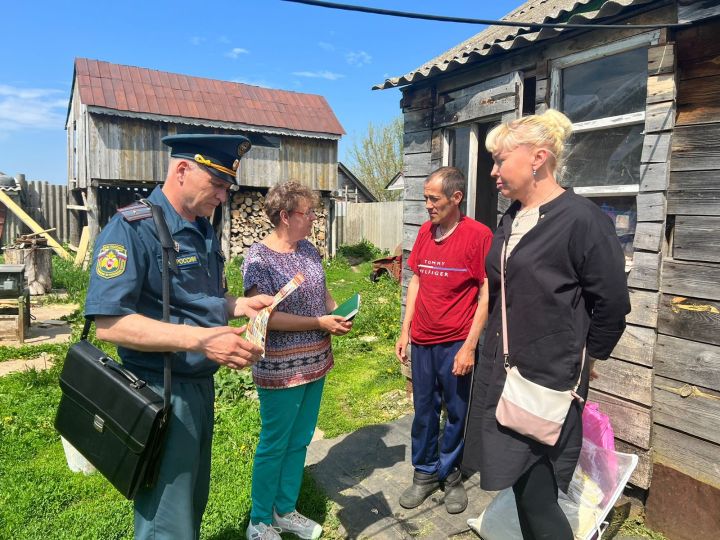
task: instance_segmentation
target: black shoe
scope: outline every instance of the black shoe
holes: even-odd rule
[[[413,476],[413,483],[401,495],[399,500],[400,505],[407,509],[412,509],[421,505],[427,497],[439,489],[440,485],[438,478],[437,473],[427,474],[416,471]]]
[[[448,475],[444,482],[444,491],[445,493],[444,502],[446,510],[449,514],[456,514],[461,513],[467,508],[468,500],[460,470],[456,469]]]

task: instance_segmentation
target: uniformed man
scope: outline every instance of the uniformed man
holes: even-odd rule
[[[271,297],[235,298],[228,295],[224,275],[224,259],[218,240],[208,219],[216,207],[226,201],[228,190],[236,186],[236,171],[240,158],[250,147],[250,140],[238,135],[184,134],[164,137],[162,142],[171,147],[169,169],[164,184],[156,188],[147,199],[162,209],[176,248],[177,272],[171,272],[170,323],[162,322],[161,247],[149,208],[140,202],[119,210],[97,238],[84,316],[95,318],[98,338],[115,343],[124,365],[162,394],[164,351],[173,352],[171,416],[158,479],[154,487],[140,489],[135,499],[135,537],[145,539],[197,539],[209,492],[211,448],[214,419],[214,396],[213,375],[222,364],[235,370],[246,367],[258,359],[261,350],[242,338],[243,329],[226,326],[229,318],[255,315],[257,310],[271,303]]]

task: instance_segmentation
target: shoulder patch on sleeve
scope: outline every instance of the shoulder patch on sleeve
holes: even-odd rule
[[[140,202],[137,202],[130,205],[118,209],[117,212],[121,214],[126,221],[131,222],[151,218],[152,214],[150,207]]]
[[[96,267],[96,271],[97,275],[103,278],[108,279],[114,278],[120,276],[125,271],[127,259],[127,250],[123,245],[117,244],[104,244],[98,252]]]

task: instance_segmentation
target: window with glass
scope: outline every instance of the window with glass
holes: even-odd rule
[[[656,38],[653,33],[614,43],[591,51],[580,52],[554,61],[552,67],[552,106],[565,113],[573,123],[573,133],[566,147],[565,162],[560,172],[561,184],[572,187],[577,193],[591,198],[612,219],[628,260],[632,260],[634,239],[637,217],[636,201],[640,180],[640,165],[643,145],[647,88],[647,48]]]

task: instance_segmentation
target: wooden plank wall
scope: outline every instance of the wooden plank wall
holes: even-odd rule
[[[338,222],[336,227],[332,224],[333,230],[337,230],[337,245],[347,244],[351,245],[366,240],[381,248],[393,253],[398,245],[402,244],[403,222],[402,224],[403,206],[402,201],[362,203],[335,201],[335,218]]]
[[[93,180],[127,182],[154,182],[164,180],[169,159],[168,148],[161,141],[163,136],[190,132],[230,134],[239,132],[224,129],[151,121],[115,116],[84,113],[88,120],[87,144],[80,159],[87,162],[88,172],[82,175],[77,187],[85,187]],[[251,150],[241,164],[241,179],[244,185],[256,187],[270,187],[282,180],[295,179],[316,190],[333,190],[337,188],[337,140],[288,136],[274,137],[270,138],[280,140],[280,148],[257,147]]]
[[[654,418],[655,459],[705,483],[720,487],[720,316],[720,102],[717,97],[720,93],[720,22],[716,19],[677,33],[678,85],[676,126],[670,147],[669,188],[667,197],[668,223],[672,225],[668,256],[662,261],[662,279],[658,318],[658,341],[655,353]]]
[[[639,192],[637,196],[637,224],[632,268],[628,276],[632,310],[627,319],[627,329],[608,360],[597,365],[601,377],[591,383],[590,399],[601,403],[601,409],[611,417],[619,450],[638,454],[639,464],[630,480],[634,485],[646,489],[650,486],[652,475],[652,438],[654,359],[657,337],[661,262],[663,257],[666,220],[666,196],[669,172],[668,163],[670,143],[676,113],[675,46],[662,34],[659,44],[648,48],[648,71],[646,105],[645,133],[641,163]]]
[[[401,105],[404,116],[404,164],[403,169],[404,181],[402,242],[403,246],[402,299],[402,318],[404,311],[407,289],[412,273],[406,263],[421,224],[427,220],[422,194],[423,181],[439,164],[442,154],[442,142],[440,130],[432,131],[433,109],[436,93],[434,87],[411,87],[403,90]],[[402,366],[403,374],[410,379],[411,375],[408,367]]]
[[[67,207],[68,189],[66,185],[51,184],[46,181],[27,181],[20,179],[21,192],[9,193],[28,215],[44,229],[55,228],[49,233],[61,243],[70,242],[70,230]],[[18,235],[31,233],[30,229],[16,216],[8,210],[2,236],[2,245],[6,246],[14,243]]]

